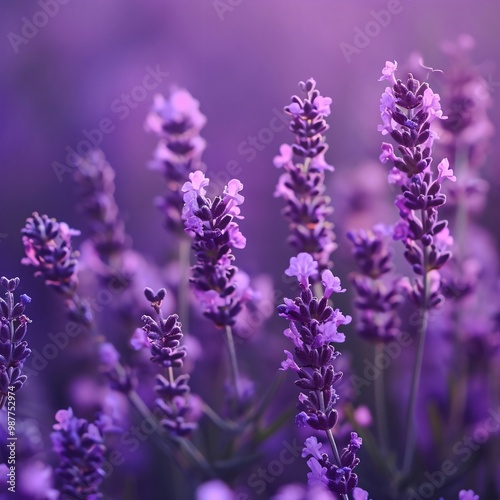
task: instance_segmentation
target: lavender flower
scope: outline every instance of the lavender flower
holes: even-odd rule
[[[305,82],[300,82],[299,87],[306,95],[303,100],[297,96],[292,96],[292,103],[284,109],[292,118],[290,129],[295,135],[294,145],[283,144],[280,148],[280,155],[274,158],[274,165],[278,168],[283,168],[285,172],[281,175],[274,196],[284,198],[287,203],[283,213],[288,222],[291,233],[289,241],[296,251],[311,253],[320,266],[320,270],[328,268],[330,256],[336,247],[333,225],[328,219],[333,211],[329,197],[325,195],[325,171],[334,168],[326,163],[324,156],[328,148],[323,134],[329,128],[324,119],[330,114],[331,99],[322,97],[316,88],[316,83],[312,78]]]
[[[36,269],[35,276],[42,276],[46,285],[53,287],[57,292],[67,297],[71,297],[75,292],[78,282],[76,271],[79,253],[72,249],[71,237],[80,235],[80,231],[72,229],[64,222],[59,223],[56,219],[34,212],[26,221],[25,227],[21,231],[26,257],[21,260],[23,264],[32,266]]]
[[[31,354],[31,350],[26,346],[28,345],[24,338],[27,332],[27,326],[31,321],[24,313],[26,306],[31,302],[31,298],[23,293],[20,297],[19,302],[15,303],[14,292],[18,287],[20,282],[19,278],[8,279],[5,277],[0,278],[0,284],[6,292],[6,299],[0,298],[0,410],[5,405],[9,392],[16,392],[22,387],[28,377],[22,374],[22,369],[27,357]]]
[[[59,491],[74,498],[92,500],[100,500],[102,496],[99,490],[105,475],[104,466],[106,448],[103,441],[102,432],[97,423],[90,423],[86,420],[75,417],[71,408],[67,410],[59,410],[55,417],[57,422],[53,427],[54,431],[51,435],[53,449],[59,456],[60,463],[55,472]]]
[[[284,304],[278,306],[279,315],[286,318],[291,323],[284,333],[294,344],[294,352],[285,351],[287,359],[282,362],[282,370],[292,369],[297,375],[296,386],[308,392],[300,394],[296,422],[300,425],[307,425],[313,429],[326,432],[335,454],[336,464],[330,463],[327,456],[321,457],[322,463],[318,461],[317,443],[312,437],[306,447],[313,458],[308,463],[311,469],[309,480],[311,485],[323,481],[331,491],[344,495],[353,489],[357,484],[357,476],[351,471],[360,461],[354,457],[362,442],[353,432],[351,443],[342,456],[338,455],[331,430],[337,422],[338,414],[334,407],[339,397],[333,387],[343,374],[334,370],[333,362],[340,353],[330,344],[334,342],[343,342],[345,338],[344,334],[338,331],[338,326],[350,324],[351,316],[344,316],[339,309],[334,309],[327,303],[332,294],[346,292],[341,287],[340,280],[328,270],[322,271],[321,278],[325,293],[321,298],[313,295],[309,280],[317,276],[318,264],[309,253],[301,253],[290,260],[290,266],[284,273],[298,278],[301,294],[294,300],[285,297]]]
[[[150,343],[152,356],[150,360],[163,368],[168,368],[168,379],[161,375],[157,375],[157,383],[155,390],[160,397],[156,402],[159,408],[164,412],[165,416],[161,423],[168,431],[177,436],[186,436],[196,429],[197,423],[191,419],[195,413],[189,385],[189,374],[184,374],[174,377],[173,368],[180,368],[187,353],[186,347],[179,345],[183,335],[177,314],[170,315],[164,320],[161,309],[162,302],[166,294],[166,289],[161,289],[156,293],[147,287],[144,291],[146,298],[154,309],[157,316],[156,320],[146,314],[142,318],[144,324],[143,329]]]
[[[314,486],[320,484],[326,485],[329,490],[340,495],[345,495],[356,488],[358,481],[358,476],[351,471],[361,462],[356,455],[361,447],[362,440],[355,432],[351,432],[349,445],[344,449],[340,459],[340,464],[331,463],[327,454],[320,451],[322,444],[318,442],[316,437],[311,437],[307,439],[301,456],[306,459],[310,454],[311,456],[307,462],[311,472],[308,473],[308,479],[309,485]]]
[[[79,159],[78,168],[75,173],[75,179],[79,186],[81,200],[79,206],[81,212],[85,214],[90,222],[90,237],[98,254],[105,263],[109,263],[112,258],[123,250],[126,244],[126,236],[123,222],[120,217],[114,194],[115,190],[115,173],[111,165],[107,162],[103,152],[99,150],[92,150],[87,156]]]
[[[357,330],[360,336],[370,340],[388,342],[398,336],[401,322],[398,315],[398,309],[402,302],[400,281],[393,278],[388,278],[392,268],[392,253],[389,247],[388,238],[391,232],[379,225],[374,227],[372,231],[349,231],[346,236],[351,240],[353,247],[353,254],[360,272],[352,274],[352,282],[358,295],[354,303],[359,311]]]
[[[443,159],[434,171],[431,169],[432,155],[432,146],[436,135],[431,129],[431,123],[437,119],[445,119],[440,104],[440,97],[432,91],[427,83],[421,83],[409,73],[406,85],[394,77],[398,64],[387,61],[381,80],[386,79],[390,81],[392,87],[386,87],[380,102],[382,123],[379,128],[383,135],[390,134],[397,144],[397,149],[402,156],[397,156],[391,144],[383,143],[380,159],[383,163],[389,161],[394,165],[389,176],[389,181],[400,186],[402,194],[398,196],[395,203],[399,210],[400,219],[395,228],[394,238],[402,240],[406,248],[405,257],[417,275],[423,278],[418,278],[410,292],[413,301],[425,309],[435,308],[443,299],[440,293],[440,275],[438,271],[452,256],[448,249],[450,241],[446,220],[438,220],[438,208],[445,204],[447,198],[442,192],[442,184],[445,179],[456,181],[447,159]]]
[[[199,104],[186,89],[174,89],[167,100],[161,95],[156,95],[153,108],[146,120],[145,126],[146,130],[153,132],[160,138],[155,154],[155,158],[151,164],[151,168],[162,173],[167,186],[167,194],[157,203],[166,216],[166,224],[169,230],[182,234],[184,229],[182,217],[183,200],[180,189],[188,179],[188,174],[202,168],[201,156],[206,146],[205,141],[199,135],[206,122],[206,118],[199,110]]]
[[[206,188],[209,184],[209,180],[200,170],[189,174],[190,181],[185,183],[183,187],[185,205],[183,211],[186,232],[192,236],[196,262],[192,269],[191,281],[194,286],[196,296],[201,304],[204,314],[220,327],[233,325],[247,294],[237,289],[237,267],[233,265],[234,260],[233,249],[243,249],[246,245],[246,239],[242,234],[235,219],[242,219],[239,207],[245,199],[240,193],[243,187],[240,181],[236,179],[231,180],[225,188],[223,196],[217,196],[212,200],[206,197]]]

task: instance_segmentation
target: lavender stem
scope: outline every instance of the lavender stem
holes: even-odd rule
[[[238,366],[232,329],[230,325],[226,325],[225,330],[228,347],[231,369],[231,375],[235,392],[235,400],[238,401],[240,400],[240,393],[238,383],[239,377],[239,373]]]
[[[407,432],[405,446],[405,452],[403,464],[403,475],[407,475],[411,468],[412,464],[415,447],[415,409],[421,375],[426,333],[427,329],[429,316],[428,297],[429,293],[428,258],[428,248],[424,246],[423,253],[423,310],[422,319],[418,335],[418,341],[417,354],[412,377],[412,384],[408,409],[406,426]],[[422,209],[422,226],[426,227],[425,211]]]
[[[375,408],[379,443],[382,451],[386,453],[388,444],[387,417],[385,405],[386,401],[384,372],[382,371],[375,380],[375,384],[374,388],[375,392]],[[384,344],[381,342],[377,342],[375,349],[375,359],[377,359],[379,355],[383,354]]]
[[[190,265],[191,239],[185,234],[179,238],[179,267],[180,271],[179,275],[178,300],[179,315],[182,321],[184,333],[189,333],[189,287]]]

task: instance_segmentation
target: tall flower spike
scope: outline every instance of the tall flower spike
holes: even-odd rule
[[[403,474],[408,474],[411,468],[415,446],[415,413],[422,366],[424,349],[430,310],[438,306],[444,300],[441,291],[441,276],[439,271],[452,255],[449,249],[451,241],[446,220],[439,220],[437,209],[446,203],[446,197],[442,192],[442,183],[446,180],[455,180],[447,159],[443,159],[436,168],[432,169],[432,147],[436,134],[431,128],[432,121],[445,119],[440,104],[440,96],[434,93],[426,82],[420,83],[410,72],[406,84],[394,76],[398,65],[387,62],[381,80],[388,79],[392,86],[386,88],[380,101],[382,124],[379,128],[383,135],[389,134],[396,143],[399,155],[395,153],[392,144],[383,143],[380,159],[383,163],[390,161],[393,165],[388,181],[400,185],[402,193],[397,198],[395,204],[399,210],[400,219],[395,228],[394,238],[401,240],[405,246],[404,256],[417,276],[413,286],[408,286],[409,295],[422,312],[421,320],[418,326],[418,347],[413,371],[410,396],[408,404],[403,467]]]
[[[58,454],[60,462],[55,471],[57,486],[62,495],[68,495],[72,498],[84,498],[88,500],[100,500],[102,496],[99,490],[105,475],[104,466],[106,448],[103,441],[102,432],[98,423],[90,423],[86,420],[75,417],[71,408],[67,410],[59,410],[55,417],[57,422],[53,427],[54,431],[51,435],[53,450]]]
[[[352,282],[358,294],[354,304],[358,310],[358,322],[356,330],[360,336],[368,340],[387,342],[391,341],[399,334],[401,322],[398,315],[398,310],[403,300],[402,295],[403,290],[400,281],[389,276],[392,269],[392,253],[389,247],[389,236],[387,229],[377,225],[370,231],[349,231],[346,236],[351,240],[353,247],[353,255],[358,265],[359,272],[352,275]]]
[[[103,152],[99,150],[93,150],[87,155],[79,159],[78,168],[75,172],[75,179],[80,189],[80,199],[79,208],[90,221],[90,237],[98,254],[105,263],[109,263],[111,258],[124,249],[126,242],[124,224],[119,215],[119,210],[115,198],[115,173],[111,165],[107,162]]]
[[[20,296],[19,302],[15,303],[14,292],[19,285],[19,278],[7,279],[5,276],[0,279],[0,285],[5,291],[6,299],[0,298],[0,410],[4,406],[9,392],[16,392],[22,387],[28,376],[22,374],[22,368],[26,359],[31,353],[24,338],[27,332],[27,326],[31,321],[24,313],[26,306],[31,302],[31,298],[24,294]]]
[[[173,368],[180,368],[187,353],[186,347],[179,344],[183,336],[177,314],[171,315],[164,320],[161,309],[162,302],[166,294],[166,289],[160,289],[156,294],[150,288],[146,288],[144,292],[146,297],[155,311],[157,318],[146,315],[142,317],[144,324],[143,329],[146,334],[151,346],[151,361],[163,368],[168,368],[168,379],[161,374],[157,376],[157,383],[155,390],[160,397],[156,402],[158,406],[165,414],[162,424],[168,431],[178,436],[186,436],[196,429],[197,424],[193,417],[196,413],[193,409],[193,401],[190,391],[188,374],[181,374],[175,378]]]
[[[323,134],[329,128],[325,120],[330,113],[331,98],[322,97],[316,88],[316,83],[312,78],[305,82],[300,82],[299,87],[305,94],[305,99],[293,95],[291,104],[285,108],[285,112],[291,116],[290,130],[295,134],[295,141],[293,145],[283,144],[280,148],[280,155],[274,158],[274,165],[278,168],[283,168],[284,172],[280,177],[275,192],[275,196],[284,198],[286,204],[283,213],[288,222],[291,233],[289,241],[296,251],[310,253],[319,264],[321,270],[328,268],[331,254],[336,248],[332,222],[328,220],[333,210],[330,204],[330,198],[325,195],[325,171],[334,168],[326,163],[324,156],[328,148]]]
[[[308,475],[310,484],[323,483],[332,491],[346,498],[346,494],[357,486],[357,475],[351,471],[359,462],[355,455],[361,444],[361,439],[352,433],[351,443],[340,457],[331,431],[339,418],[335,405],[339,397],[334,388],[335,383],[343,376],[342,372],[336,372],[333,363],[340,353],[333,347],[332,342],[343,342],[346,336],[338,330],[339,326],[351,323],[351,317],[343,315],[339,309],[333,309],[329,304],[329,299],[332,294],[346,292],[341,287],[340,280],[328,270],[324,270],[320,277],[325,291],[323,297],[316,297],[311,290],[310,279],[317,276],[318,265],[309,253],[301,253],[290,260],[290,266],[284,273],[298,278],[301,295],[293,300],[285,297],[284,304],[278,306],[279,315],[289,320],[289,326],[283,334],[294,343],[293,353],[285,351],[287,358],[282,364],[281,370],[293,370],[297,375],[296,385],[306,392],[300,393],[296,421],[298,425],[306,425],[317,431],[324,431],[327,435],[334,453],[334,461],[330,461],[327,454],[320,454],[318,444],[315,437],[307,439],[303,457],[312,453],[313,457],[307,462],[312,472]]]
[[[229,181],[222,196],[215,196],[212,200],[205,195],[209,181],[200,170],[189,174],[190,181],[185,183],[182,188],[184,199],[183,217],[185,221],[185,231],[193,237],[192,247],[196,257],[196,263],[193,267],[191,281],[194,286],[196,295],[202,306],[204,314],[220,327],[233,325],[247,294],[243,294],[241,290],[237,290],[237,282],[235,278],[238,268],[233,265],[234,260],[233,249],[243,249],[246,245],[246,239],[241,233],[236,219],[241,218],[239,207],[245,199],[240,193],[243,187],[240,181],[236,179]]]
[[[383,122],[379,129],[384,134],[389,134],[397,144],[398,155],[391,144],[383,143],[380,159],[383,163],[389,162],[394,165],[389,175],[389,181],[400,186],[402,194],[397,197],[395,204],[399,210],[400,220],[395,226],[394,238],[402,241],[406,247],[405,257],[418,277],[411,291],[411,296],[414,302],[425,309],[433,308],[440,304],[443,298],[440,292],[440,276],[438,270],[447,262],[451,255],[449,248],[450,239],[446,220],[438,220],[438,208],[446,203],[446,197],[442,192],[442,183],[446,180],[455,181],[454,176],[447,159],[443,159],[435,169],[431,169],[432,157],[432,146],[437,134],[431,129],[431,123],[437,119],[445,119],[440,104],[440,97],[432,91],[426,82],[421,83],[409,73],[406,85],[399,79],[393,83],[394,75],[397,65],[395,65],[390,75],[383,74],[393,85],[385,89],[380,102],[381,117]],[[426,279],[430,274],[432,279]]]
[[[158,171],[163,175],[167,188],[167,194],[162,198],[158,200],[158,206],[164,212],[168,229],[182,234],[184,227],[182,216],[183,198],[180,189],[187,180],[189,173],[202,168],[201,157],[206,145],[205,140],[200,137],[200,132],[206,122],[206,118],[199,110],[199,104],[186,89],[174,89],[167,100],[161,95],[155,95],[154,105],[146,120],[145,129],[155,133],[160,139],[151,164],[151,168]]]

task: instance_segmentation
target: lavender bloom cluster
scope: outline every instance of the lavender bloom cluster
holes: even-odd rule
[[[448,248],[452,242],[446,220],[439,220],[438,208],[445,204],[447,198],[442,192],[442,184],[445,179],[456,181],[447,159],[443,159],[437,166],[437,175],[431,170],[432,156],[432,146],[436,136],[430,125],[436,119],[446,119],[441,109],[439,95],[434,93],[426,82],[421,83],[409,73],[406,85],[394,75],[398,64],[387,61],[380,80],[387,79],[391,84],[383,93],[380,102],[382,123],[379,128],[383,135],[389,134],[397,144],[400,156],[396,155],[393,146],[388,143],[383,143],[380,159],[383,163],[390,161],[394,165],[389,175],[389,181],[400,186],[402,194],[398,196],[395,203],[399,210],[400,219],[395,228],[394,238],[402,240],[405,246],[405,257],[417,275],[421,276],[428,275],[430,280],[419,278],[411,289],[410,294],[414,302],[425,309],[433,308],[440,304],[443,298],[440,292],[441,283],[439,270],[452,255]]]
[[[155,133],[160,139],[154,155],[154,159],[151,163],[151,168],[161,173],[166,183],[167,192],[162,199],[157,200],[157,205],[165,213],[167,229],[182,234],[185,227],[182,219],[183,197],[180,189],[188,179],[189,174],[202,168],[201,157],[207,143],[200,135],[201,129],[205,126],[206,118],[199,110],[199,103],[186,89],[175,89],[166,100],[162,95],[156,95],[153,108],[146,120],[145,129]]]
[[[392,229],[379,225],[370,230],[348,231],[347,236],[353,245],[353,255],[360,271],[353,274],[352,281],[357,293],[354,304],[359,311],[359,315],[357,323],[357,333],[366,340],[388,342],[399,336],[401,321],[398,314],[398,310],[403,301],[401,281],[389,276],[393,267],[392,258],[392,252],[389,246],[389,239],[392,234]]]
[[[59,222],[53,218],[35,212],[26,221],[25,226],[21,232],[26,257],[22,259],[21,263],[35,268],[35,276],[43,278],[46,285],[52,288],[64,297],[71,317],[84,325],[91,325],[93,317],[89,305],[80,299],[77,293],[78,281],[77,272],[79,252],[72,249],[71,237],[80,235],[80,231],[71,228],[64,222]]]
[[[192,246],[196,257],[196,263],[192,268],[191,282],[194,286],[196,296],[202,306],[205,315],[220,327],[233,325],[245,299],[244,290],[238,289],[237,278],[238,268],[233,264],[234,260],[233,249],[243,249],[246,245],[246,239],[242,234],[235,219],[242,219],[240,205],[245,201],[240,192],[244,187],[238,179],[231,179],[224,190],[223,196],[217,196],[212,200],[205,195],[209,180],[200,170],[189,174],[190,181],[185,183],[182,188],[185,203],[182,214],[185,222],[185,229],[193,238]]]
[[[22,259],[22,264],[34,266],[35,270],[35,276],[41,276],[44,280],[45,284],[53,288],[59,293],[66,297],[70,297],[74,294],[78,284],[76,269],[78,262],[78,253],[72,249],[71,237],[80,235],[80,231],[72,229],[65,223],[35,212],[26,221],[25,227],[21,231],[26,257]]]
[[[160,398],[155,402],[165,415],[161,423],[168,431],[177,436],[186,436],[196,429],[197,423],[189,420],[193,413],[190,398],[189,374],[182,374],[174,377],[172,368],[181,368],[187,352],[186,347],[179,344],[183,336],[180,323],[176,314],[170,315],[164,320],[161,309],[162,302],[166,294],[166,289],[161,289],[155,293],[149,287],[143,292],[158,316],[156,320],[146,314],[142,318],[144,324],[143,329],[146,334],[151,346],[151,361],[163,368],[169,368],[169,379],[160,374],[157,378],[157,384],[155,390]]]
[[[344,448],[340,457],[340,465],[331,463],[327,453],[321,453],[322,443],[318,442],[317,438],[313,436],[306,439],[304,448],[302,452],[302,458],[312,457],[306,462],[310,469],[308,476],[308,481],[310,486],[320,485],[325,484],[329,490],[340,495],[345,495],[353,491],[356,487],[358,483],[358,478],[356,473],[352,472],[355,467],[360,464],[360,460],[357,456],[362,444],[362,440],[357,433],[351,432],[349,444]]]
[[[290,260],[290,266],[284,273],[298,278],[301,294],[293,300],[285,297],[284,304],[278,306],[279,315],[291,322],[283,334],[295,344],[293,354],[289,351],[285,351],[287,358],[282,364],[282,370],[293,370],[297,375],[296,385],[307,393],[300,393],[296,421],[300,425],[307,425],[313,429],[329,433],[337,422],[338,412],[334,407],[339,397],[334,388],[335,383],[342,377],[342,372],[336,372],[333,363],[340,353],[332,346],[332,342],[343,342],[346,336],[338,330],[339,326],[351,323],[351,317],[343,315],[339,309],[333,309],[329,304],[329,300],[333,293],[344,293],[339,279],[328,270],[324,270],[320,277],[325,291],[322,297],[315,297],[311,289],[310,279],[318,278],[318,264],[309,253],[301,253]],[[326,456],[321,458],[320,466],[315,453],[309,464],[312,470],[310,481],[323,481],[331,491],[344,495],[353,489],[357,484],[357,475],[351,471],[360,462],[355,456],[362,442],[354,432],[351,444],[336,463],[331,463]]]
[[[329,218],[333,210],[330,204],[330,199],[325,193],[325,170],[334,171],[333,167],[326,163],[324,156],[328,148],[324,134],[329,128],[325,119],[330,113],[331,98],[321,96],[316,87],[315,79],[310,79],[305,82],[300,82],[299,87],[305,94],[304,99],[293,95],[291,104],[285,108],[285,112],[291,116],[290,130],[295,134],[295,144],[283,144],[280,148],[280,155],[274,158],[274,165],[278,168],[283,168],[285,172],[281,174],[274,196],[285,198],[286,204],[283,213],[289,224],[291,233],[289,241],[296,251],[310,253],[323,269],[328,268],[330,256],[336,247],[333,225]]]
[[[0,298],[0,410],[4,407],[9,392],[17,392],[27,380],[27,376],[22,374],[22,369],[27,357],[31,354],[31,350],[27,347],[28,343],[24,340],[28,325],[31,321],[24,313],[26,306],[31,302],[31,298],[23,293],[20,297],[19,302],[15,302],[14,292],[18,287],[20,282],[19,278],[8,279],[4,277],[0,277],[0,285],[5,291],[5,299]]]
[[[70,407],[68,410],[59,410],[55,417],[57,422],[53,427],[54,431],[51,435],[53,449],[59,458],[59,465],[54,472],[58,489],[63,496],[67,495],[72,498],[91,500],[101,500],[100,486],[105,476],[104,466],[106,447],[103,441],[102,430],[97,423],[89,423],[86,419],[77,418]]]
[[[80,158],[78,168],[75,172],[75,179],[79,186],[80,211],[85,214],[90,222],[90,237],[98,254],[105,263],[109,263],[114,256],[122,251],[126,244],[126,237],[124,224],[119,215],[119,210],[115,198],[115,173],[101,150],[92,150],[87,156]]]

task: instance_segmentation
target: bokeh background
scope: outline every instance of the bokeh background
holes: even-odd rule
[[[279,284],[292,251],[286,245],[287,228],[279,213],[283,204],[272,196],[279,173],[271,163],[281,143],[292,140],[286,129],[268,134],[271,121],[297,90],[297,82],[314,76],[323,95],[332,97],[328,159],[336,168],[329,181],[341,246],[334,257],[337,274],[345,279],[350,271],[343,233],[350,227],[369,226],[384,216],[386,223],[394,223],[398,214],[391,208],[389,187],[385,193],[375,186],[386,183],[382,167],[377,166],[381,137],[376,128],[379,121],[378,100],[385,84],[376,81],[386,60],[397,60],[402,67],[413,67],[420,55],[427,66],[443,69],[447,63],[440,46],[466,32],[477,41],[472,54],[490,88],[493,100],[490,116],[496,129],[499,125],[500,68],[498,64],[500,1],[439,0],[361,1],[337,0],[177,0],[85,0],[68,0],[45,25],[20,42],[23,27],[41,8],[37,2],[3,2],[0,20],[0,57],[2,72],[0,84],[0,274],[23,278],[23,291],[33,296],[31,338],[32,346],[42,345],[47,334],[62,325],[54,298],[20,263],[22,248],[19,231],[33,210],[55,217],[85,231],[85,223],[75,208],[75,187],[71,174],[55,175],[54,161],[64,165],[68,147],[74,148],[107,117],[114,131],[104,134],[99,144],[116,171],[117,200],[135,249],[161,266],[175,250],[176,244],[163,228],[162,216],[152,202],[164,190],[158,174],[147,169],[157,139],[144,131],[144,121],[156,92],[167,93],[173,85],[185,86],[199,102],[208,122],[202,133],[208,144],[203,158],[209,175],[226,179],[228,165],[236,169],[245,187],[246,207],[242,229],[249,243],[238,255],[238,265],[253,275],[268,273]],[[40,421],[41,429],[50,429],[53,406],[68,404],[68,384],[50,378],[50,368],[18,400],[18,414]],[[498,166],[499,148],[492,147],[482,175],[491,183],[487,206],[480,221],[499,245],[498,219],[500,207]],[[280,350],[247,361],[247,370],[272,374],[282,361]],[[396,11],[386,25],[370,33],[360,47],[359,34],[380,10],[392,4]],[[163,77],[154,90],[136,93],[128,105],[125,100],[142,81],[149,68],[160,68]],[[280,337],[283,324],[274,319],[265,328],[265,335]],[[297,477],[291,468],[269,487],[268,495],[280,484]],[[438,72],[429,75],[435,91],[443,84]],[[351,357],[356,357],[356,340],[347,343]],[[362,210],[367,203],[378,208],[373,213]],[[292,425],[285,436],[294,436]],[[298,469],[305,478],[305,465]],[[344,312],[350,307],[346,296]]]

